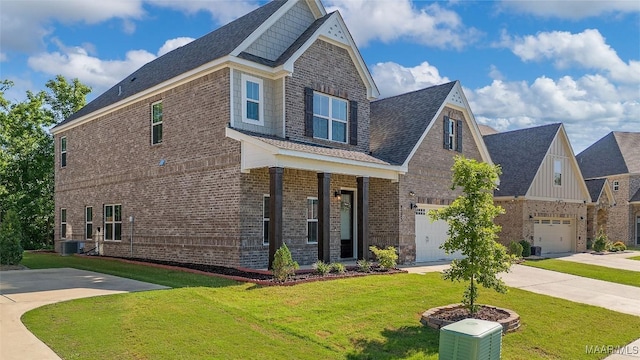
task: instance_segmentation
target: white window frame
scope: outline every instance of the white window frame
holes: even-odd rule
[[[314,130],[314,138],[319,139],[346,144],[348,143],[349,139],[349,117],[350,113],[349,108],[349,102],[345,99],[314,91],[314,98],[316,95],[324,97],[327,97],[329,100],[328,116],[318,114],[313,111],[313,125],[315,125],[315,117],[320,118],[327,119],[328,123],[328,127],[327,138],[318,137]],[[346,104],[346,109],[345,120],[333,118],[332,113],[332,107],[334,99]],[[340,141],[332,139],[333,129],[333,122],[339,122],[345,124],[345,141]]]
[[[307,217],[306,228],[307,244],[317,244],[318,234],[318,229],[316,224],[316,241],[309,241],[309,223],[318,223],[318,205],[316,205],[316,211],[313,215],[313,200],[318,204],[318,197],[307,197]],[[311,218],[309,215],[311,212]]]
[[[106,204],[103,209],[104,225],[104,233],[103,231],[105,241],[122,241],[122,204]],[[113,216],[113,220],[107,220],[107,210],[106,212],[107,207],[112,207]],[[107,238],[107,225],[112,225],[112,238]],[[115,238],[116,231],[115,230],[117,224],[120,224],[120,238],[118,239]],[[120,220],[116,220],[116,207],[120,207]]]
[[[270,195],[268,194],[264,194],[262,200],[262,216],[263,214],[262,221],[262,241],[263,245],[269,245],[268,230],[270,219],[268,215],[269,215],[269,209],[267,209],[265,205],[265,201],[266,199],[270,199]],[[266,234],[266,240],[265,238],[265,234]],[[267,232],[265,233],[265,229]]]
[[[86,240],[91,240],[93,237],[93,207],[91,206],[85,206],[85,236]],[[89,209],[91,212],[91,216],[89,216]],[[89,232],[89,226],[91,226],[91,230]]]
[[[620,181],[616,180],[614,181],[613,181],[612,185],[613,191],[619,191],[619,182]]]
[[[60,164],[61,168],[65,168],[67,164],[67,138],[68,137],[64,136],[60,138]]]
[[[60,211],[60,230],[61,234],[60,235],[61,239],[66,239],[67,237],[67,209],[65,208],[61,208]]]
[[[448,126],[449,146],[449,150],[456,150],[456,120],[449,118],[448,121]]]
[[[151,145],[157,145],[162,144],[163,140],[163,125],[164,109],[162,108],[162,109],[159,122],[154,122],[154,109],[156,105],[160,105],[162,106],[162,101],[156,101],[151,104],[151,120],[150,118],[151,124]],[[155,142],[154,141],[154,129],[157,125],[158,126],[162,129],[161,132],[162,136],[161,134],[159,141]]]
[[[563,160],[561,159],[553,159],[553,185],[556,186],[562,186],[563,182],[563,175],[564,171]],[[556,174],[560,174],[559,183],[556,182],[556,181]],[[557,172],[556,165],[559,165],[560,169]]]
[[[245,74],[241,74],[242,104],[241,103],[242,111],[242,121],[250,124],[264,126],[264,84],[262,79],[252,76]],[[247,97],[247,82],[257,83],[259,87],[259,99],[256,101],[255,99],[251,99]],[[247,118],[247,102],[258,103],[258,120],[252,119]]]

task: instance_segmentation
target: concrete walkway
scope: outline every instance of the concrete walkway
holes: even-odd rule
[[[508,286],[563,299],[601,307],[631,315],[640,316],[640,288],[577,276],[520,265],[513,265],[510,272],[501,276]],[[640,359],[640,339],[619,350],[626,352],[626,355],[618,354],[609,355],[606,360],[623,360]],[[447,264],[418,264],[420,265],[404,268],[410,273],[423,274],[427,272],[440,272],[449,267]],[[617,261],[634,261],[618,257]],[[577,255],[586,255],[594,257],[599,255],[583,254],[573,254]]]
[[[61,359],[58,355],[31,333],[22,323],[20,319],[23,314],[32,309],[53,303],[80,298],[128,292],[162,289],[167,287],[83,270],[64,268],[62,269],[27,270],[4,271],[0,272],[0,359],[5,360],[44,359]]]
[[[559,260],[568,261],[613,268],[640,272],[640,260],[631,260],[626,258],[637,256],[640,256],[640,252],[635,251],[631,252],[615,253],[600,255],[589,253],[583,253],[569,254],[565,256],[556,257]]]

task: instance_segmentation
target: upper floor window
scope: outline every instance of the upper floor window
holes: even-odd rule
[[[93,208],[89,206],[85,207],[85,238],[88,240],[92,239],[93,229]]]
[[[152,136],[152,145],[162,143],[163,131],[163,106],[161,101],[152,104],[151,118]]]
[[[244,122],[260,125],[264,125],[264,100],[263,82],[262,80],[248,75],[242,74],[241,78],[242,84],[242,114]]]
[[[269,195],[264,195],[263,198],[263,222],[262,220],[263,228],[263,244],[268,246],[269,242],[269,223],[270,215],[269,217],[270,209],[270,199]]]
[[[347,142],[347,120],[348,102],[342,99],[322,94],[315,92],[313,96],[313,133],[314,137],[324,139],[345,143]]]
[[[455,120],[445,116],[443,125],[444,131],[443,138],[444,136],[444,148],[448,150],[452,150],[458,152],[462,152],[462,136],[463,120]]]
[[[562,184],[562,175],[563,171],[562,160],[556,158],[553,162],[553,181],[555,186],[561,186]]]
[[[60,231],[60,237],[64,240],[67,236],[67,209],[61,207],[60,212],[60,226],[61,224]]]
[[[121,240],[122,230],[122,206],[118,204],[119,205],[105,205],[104,210],[104,227],[105,231],[104,236],[104,240]]]
[[[615,180],[617,181],[613,181],[613,191],[618,191],[619,189],[619,181]]]
[[[318,239],[318,198],[307,198],[307,243],[317,243]]]
[[[61,137],[60,140],[60,161],[61,167],[66,167],[67,161],[67,138],[65,137]]]

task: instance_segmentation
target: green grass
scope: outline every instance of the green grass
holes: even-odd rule
[[[544,269],[570,274],[604,281],[640,287],[640,273],[635,271],[626,270],[586,264],[554,259],[546,259],[544,260],[528,260],[522,264],[524,265]]]
[[[442,280],[438,273],[425,275],[407,274],[365,277],[304,284],[290,287],[262,287],[250,284],[220,282],[207,286],[189,287],[189,281],[199,284],[212,280],[200,275],[187,279],[172,273],[173,281],[181,288],[97,297],[49,305],[26,313],[22,318],[27,327],[65,359],[400,359],[437,359],[439,332],[419,324],[420,313],[432,307],[459,302],[464,286]],[[605,354],[585,355],[585,346],[608,344],[623,346],[636,339],[640,331],[640,318],[582,304],[574,303],[512,288],[506,296],[482,290],[479,301],[517,311],[522,317],[522,329],[503,337],[503,359],[589,359],[604,358]],[[52,257],[48,255],[30,254],[24,264],[32,267],[36,264],[60,267],[77,267],[118,271],[113,267],[126,266],[101,259],[91,259],[88,264],[72,257]],[[148,279],[163,280],[167,274],[160,270],[137,265],[128,265],[122,276],[140,279],[141,274]]]
[[[631,257],[627,259],[636,260],[640,260],[640,256],[634,256],[636,257]]]

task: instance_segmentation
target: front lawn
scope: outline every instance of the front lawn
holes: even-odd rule
[[[634,256],[636,257],[631,257],[627,259],[636,260],[640,260],[640,256]]]
[[[526,260],[523,265],[550,270],[579,276],[616,283],[640,287],[640,273],[633,271],[586,264],[568,261],[553,259],[546,259],[542,260]]]
[[[206,276],[189,274],[194,284],[212,283],[203,286],[96,297],[49,305],[26,313],[22,319],[26,326],[65,359],[409,359],[437,359],[439,333],[419,323],[420,314],[428,308],[458,302],[464,286],[444,281],[437,272],[425,275],[407,274],[366,277],[311,283],[288,287],[267,287],[224,281],[212,281]],[[503,337],[503,359],[567,359],[604,358],[606,354],[586,355],[586,346],[607,344],[623,346],[636,339],[640,331],[640,318],[586,305],[540,295],[513,288],[506,296],[483,290],[480,295],[481,302],[512,309],[522,315],[522,328]],[[114,270],[114,264],[102,259],[85,259],[88,263],[81,262],[75,257],[58,257],[30,254],[24,263],[28,266],[47,261],[49,265]],[[165,270],[127,264],[127,270],[121,275],[134,278],[140,273],[149,279],[161,280],[167,275]],[[188,281],[173,274],[173,281],[180,286],[189,286]]]

